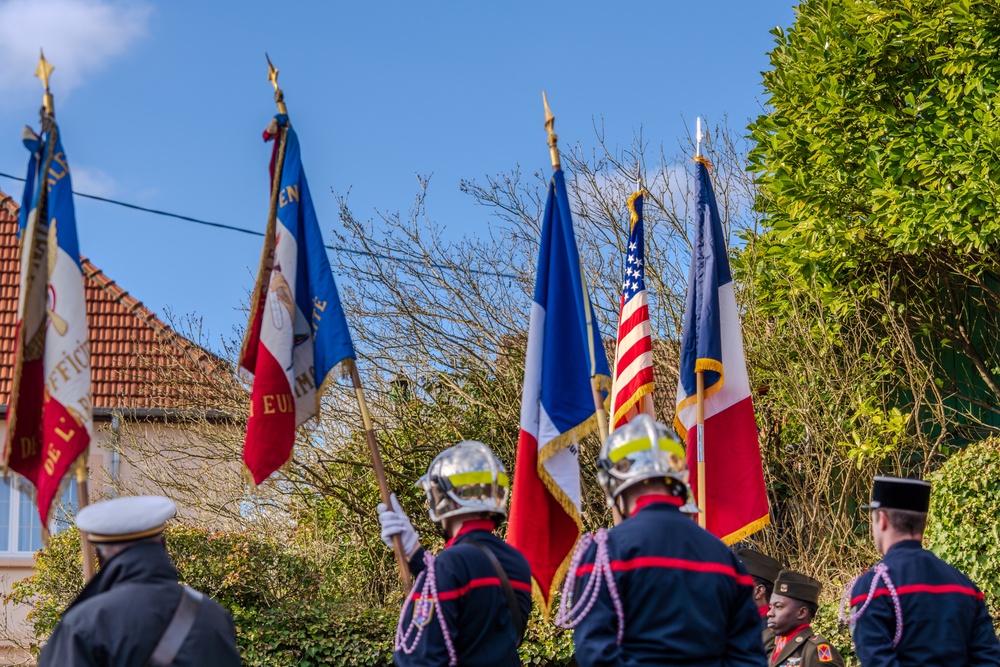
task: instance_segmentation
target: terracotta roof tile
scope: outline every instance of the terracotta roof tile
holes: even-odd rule
[[[212,377],[225,363],[209,352],[181,336],[85,258],[82,258],[91,350],[93,404],[95,408],[114,408],[133,409],[186,407],[211,393],[207,391]],[[7,195],[0,191],[0,401],[7,402],[11,387],[15,325],[17,312],[20,252],[17,237],[18,205]],[[164,383],[163,376],[178,370],[186,380],[176,383]]]

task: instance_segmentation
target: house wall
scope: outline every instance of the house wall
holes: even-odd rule
[[[179,518],[185,522],[220,529],[235,526],[235,520],[226,520],[210,509],[212,504],[194,501],[194,497],[218,496],[220,506],[225,504],[217,490],[220,484],[241,485],[241,466],[237,460],[207,463],[198,457],[184,456],[194,447],[191,439],[199,437],[182,427],[150,422],[121,423],[116,434],[108,422],[98,423],[88,457],[91,503],[120,495],[156,494],[172,497],[178,505]],[[30,655],[17,647],[27,645],[34,637],[27,615],[31,607],[5,602],[0,619],[0,665],[29,664]],[[0,595],[8,595],[16,581],[29,577],[34,572],[34,556],[0,557]],[[190,495],[182,491],[165,491],[163,484],[179,478],[193,479]],[[0,438],[6,438],[6,424],[0,421]],[[204,490],[206,480],[214,490]],[[126,449],[126,453],[115,456],[115,451]],[[206,470],[208,464],[221,469]]]

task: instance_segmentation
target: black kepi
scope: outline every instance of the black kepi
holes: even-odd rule
[[[872,491],[872,498],[870,504],[864,505],[862,509],[895,509],[923,513],[928,513],[931,487],[929,482],[917,479],[882,476],[875,476]]]

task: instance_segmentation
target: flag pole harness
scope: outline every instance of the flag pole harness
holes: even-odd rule
[[[423,557],[425,568],[419,575],[413,586],[414,590],[419,590],[418,599],[431,599],[438,612],[437,616],[449,656],[448,666],[454,666],[458,664],[456,651],[441,608],[435,573],[435,557],[432,553],[425,551]],[[413,607],[414,596],[408,595],[400,613],[396,631],[394,648],[410,656],[418,646],[424,630],[428,624],[419,624],[412,621],[404,633],[403,628],[407,609]],[[412,636],[415,628],[416,634]]]
[[[601,528],[594,535],[586,534],[582,536],[574,552],[570,563],[569,572],[564,584],[559,608],[555,625],[568,629],[576,627],[591,611],[601,592],[601,578],[605,581],[618,619],[617,644],[622,645],[625,623],[623,605],[613,577],[607,543],[607,529]],[[592,544],[596,544],[596,554],[592,573],[578,600],[574,602],[573,595],[577,570],[584,555]]]
[[[840,619],[842,623],[850,623],[852,628],[865,611],[874,598],[880,580],[884,581],[893,603],[896,625],[892,647],[896,648],[901,640],[903,629],[903,620],[901,606],[897,590],[889,576],[888,567],[883,561],[874,566],[874,574],[868,594],[862,606],[855,612],[851,611],[848,613],[850,594],[859,577],[853,580],[846,588],[842,597],[840,609]]]

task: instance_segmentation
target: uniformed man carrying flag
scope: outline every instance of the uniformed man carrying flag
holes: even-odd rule
[[[577,663],[582,667],[648,665],[697,665],[701,667],[764,667],[766,661],[761,639],[761,625],[752,597],[753,581],[733,552],[724,543],[680,513],[689,493],[684,448],[675,434],[643,413],[610,434],[603,446],[598,461],[600,483],[626,519],[620,525],[583,538],[571,563],[557,624],[573,628]]]
[[[487,666],[520,667],[518,653],[532,605],[529,565],[521,553],[493,534],[496,525],[506,517],[510,483],[505,468],[485,443],[465,440],[437,455],[418,484],[427,494],[430,517],[447,539],[446,546],[436,557],[421,547],[418,535],[393,494],[391,508],[378,504],[382,540],[391,548],[393,536],[400,536],[412,572],[417,578],[401,612],[395,640],[394,663],[400,667],[458,665],[465,667]]]

